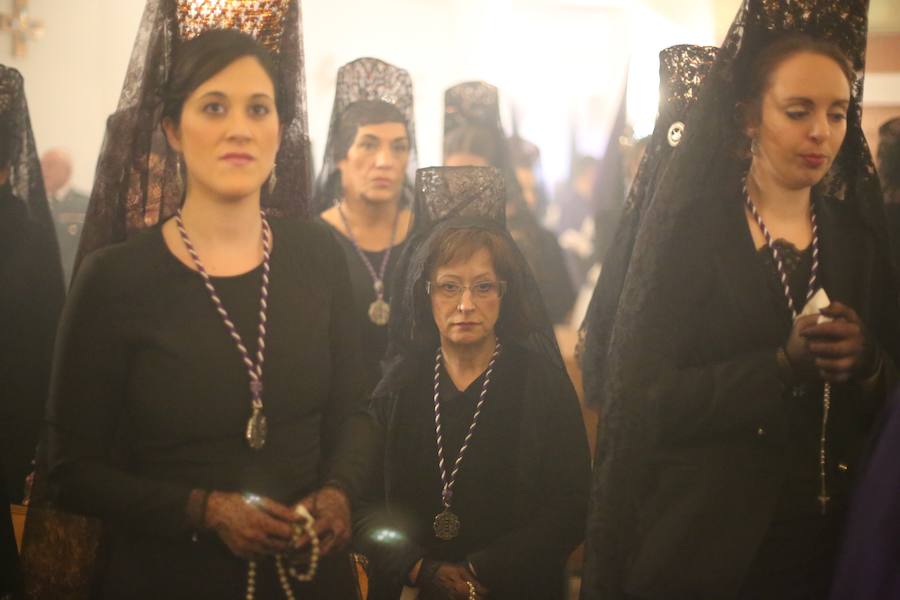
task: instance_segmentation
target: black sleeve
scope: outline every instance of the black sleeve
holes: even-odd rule
[[[408,575],[415,563],[426,555],[425,550],[401,532],[412,530],[400,515],[393,514],[387,509],[385,489],[385,462],[384,451],[390,415],[397,401],[390,395],[374,397],[370,410],[371,420],[378,443],[378,448],[371,463],[371,474],[353,514],[354,547],[369,559],[371,572],[379,578],[397,585],[409,585]]]
[[[326,481],[337,482],[348,494],[352,502],[356,499],[370,471],[375,441],[371,418],[366,409],[366,395],[360,335],[350,278],[344,255],[333,236],[322,227],[318,227],[324,249],[324,267],[328,270],[324,275],[332,284],[329,339],[332,369],[330,375],[330,400],[323,418],[321,435]]]
[[[533,386],[541,391],[536,392],[528,385],[526,395],[535,393],[545,396],[538,401],[544,407],[538,414],[539,422],[535,426],[542,434],[538,458],[540,488],[542,495],[536,514],[530,515],[526,524],[467,557],[475,569],[478,579],[488,588],[515,588],[515,579],[532,569],[560,568],[573,550],[584,537],[589,492],[590,460],[585,428],[577,395],[568,377],[560,371],[553,378],[553,385]]]
[[[716,250],[710,240],[691,242],[680,238],[670,246],[689,265],[696,265],[692,270],[676,269],[660,272],[652,289],[653,300],[646,303],[641,326],[640,355],[631,357],[628,370],[649,410],[643,418],[650,418],[661,443],[675,443],[695,437],[743,431],[755,432],[782,424],[787,406],[785,400],[787,385],[775,354],[782,340],[760,346],[739,340],[729,340],[717,354],[709,352],[705,338],[722,339],[716,324],[736,317],[736,311],[718,310],[717,302],[724,302],[720,289],[730,284],[709,259]],[[683,280],[685,273],[692,273],[689,281]],[[744,277],[738,272],[734,277]]]
[[[121,275],[105,258],[102,252],[86,260],[78,274],[64,309],[57,340],[47,417],[49,453],[50,482],[62,506],[83,513],[118,522],[134,530],[157,536],[172,536],[188,531],[185,511],[190,488],[137,477],[116,466],[112,458],[126,395],[130,352],[124,336],[129,317],[127,299],[120,291],[122,286]]]
[[[0,394],[0,462],[6,478],[7,492],[11,501],[17,503],[22,500],[27,476],[31,471],[40,428],[46,408],[54,341],[64,297],[64,290],[58,253],[52,229],[40,227],[27,221],[21,222],[20,238],[22,243],[3,249],[9,253],[0,259],[0,283],[4,288],[0,294],[0,303],[6,313],[0,317],[0,337],[4,342],[0,348],[0,380],[4,389]]]

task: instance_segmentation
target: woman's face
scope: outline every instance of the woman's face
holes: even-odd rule
[[[410,144],[405,124],[398,122],[387,122],[360,126],[345,158],[338,162],[345,197],[359,198],[372,202],[394,202],[399,198],[405,175],[410,153]]]
[[[169,122],[164,123],[169,143],[183,155],[187,171],[189,189],[204,190],[218,197],[237,200],[257,194],[273,169],[280,141],[280,126],[276,106],[273,82],[255,57],[241,57],[199,86],[185,101],[179,126]]]
[[[432,276],[430,297],[434,321],[440,334],[442,345],[470,346],[479,344],[493,337],[501,306],[500,289],[491,254],[487,248],[482,247],[465,260],[460,260],[437,268]]]
[[[754,169],[759,169],[769,178],[788,189],[807,188],[821,181],[831,166],[840,149],[846,133],[846,121],[850,98],[850,85],[840,66],[830,58],[813,52],[801,52],[782,61],[770,75],[768,88],[763,94],[759,124],[748,129],[748,134],[757,141],[753,162]]]
[[[480,155],[464,152],[456,152],[447,156],[444,161],[444,166],[453,167],[464,167],[469,166],[484,167],[491,166],[487,158]]]

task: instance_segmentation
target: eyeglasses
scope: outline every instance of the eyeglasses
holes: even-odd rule
[[[454,300],[461,297],[465,290],[467,289],[471,292],[472,296],[478,299],[489,299],[502,297],[506,291],[507,287],[507,281],[482,281],[466,286],[452,281],[442,282],[434,282],[428,281],[426,284],[426,292],[430,295],[443,299],[450,300]]]

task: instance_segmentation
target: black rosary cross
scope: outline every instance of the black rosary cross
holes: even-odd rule
[[[28,0],[13,0],[12,14],[0,14],[0,32],[10,32],[13,44],[12,51],[14,57],[21,57],[26,55],[26,44],[29,39],[37,39],[43,34],[44,28],[43,22],[31,18],[28,14]]]

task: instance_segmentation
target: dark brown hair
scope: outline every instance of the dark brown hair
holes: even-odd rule
[[[233,29],[220,29],[208,31],[180,45],[176,51],[172,71],[163,94],[163,106],[162,117],[171,119],[175,124],[179,124],[184,102],[198,87],[239,59],[250,56],[257,60],[272,82],[275,93],[275,100],[279,118],[283,123],[291,120],[292,115],[288,114],[284,97],[281,92],[274,59],[270,52],[256,41],[253,37]]]
[[[502,149],[499,145],[498,136],[492,131],[484,127],[472,126],[463,126],[453,130],[445,136],[443,152],[445,159],[453,154],[460,153],[472,154],[483,157],[493,167],[500,168]]]
[[[395,106],[387,102],[376,100],[368,100],[351,103],[341,114],[335,133],[332,157],[335,163],[345,159],[349,150],[353,143],[360,127],[368,125],[397,122],[403,124],[408,138],[409,136],[408,126],[402,112]]]
[[[782,35],[764,47],[756,56],[751,59],[746,70],[746,76],[737,78],[744,83],[738,89],[738,99],[739,115],[743,125],[758,121],[761,116],[762,99],[769,86],[772,73],[786,60],[799,53],[812,53],[832,59],[841,69],[851,87],[855,81],[855,73],[849,60],[837,46],[830,42],[799,33],[791,33]]]
[[[514,260],[505,239],[497,233],[485,229],[475,228],[461,229],[451,229],[436,237],[432,242],[430,255],[425,267],[425,272],[430,279],[440,267],[460,261],[465,261],[471,258],[479,249],[487,249],[491,256],[494,269],[499,279],[508,281],[513,270]]]

